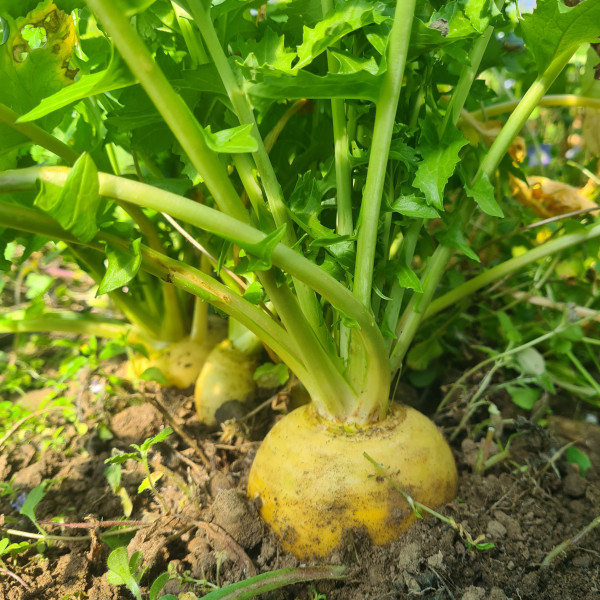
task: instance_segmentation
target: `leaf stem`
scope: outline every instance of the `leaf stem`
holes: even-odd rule
[[[540,99],[538,106],[543,107],[588,107],[596,110],[600,110],[600,98],[589,97],[572,94],[554,94],[552,95],[546,95]],[[522,99],[516,99],[488,106],[470,113],[472,117],[478,120],[486,119],[513,111]]]
[[[597,225],[585,233],[577,233],[565,235],[559,238],[549,241],[514,258],[510,259],[491,268],[470,280],[462,284],[431,302],[423,317],[425,319],[430,317],[450,306],[456,304],[464,298],[473,294],[480,289],[532,263],[570,247],[582,244],[590,240],[600,237],[600,225]]]
[[[18,123],[16,122],[20,115],[5,105],[0,103],[0,123],[3,123],[30,139],[34,143],[52,152],[73,166],[80,155],[67,145],[34,123]]]
[[[85,0],[110,35],[113,42],[132,72],[136,76],[161,115],[189,157],[194,166],[202,177],[220,209],[243,222],[248,222],[248,215],[217,154],[208,148],[200,125],[183,99],[173,88],[141,39],[137,36],[118,4],[110,0]]]
[[[403,76],[407,57],[415,5],[415,0],[397,0],[394,20],[387,47],[387,70],[384,75],[379,98],[377,103],[372,143],[358,229],[357,252],[354,282],[354,295],[368,308],[371,304],[372,284],[375,252],[381,202],[389,151],[401,89]]]

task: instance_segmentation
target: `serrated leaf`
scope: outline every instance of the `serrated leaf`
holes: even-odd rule
[[[468,246],[460,226],[459,219],[453,218],[450,226],[444,231],[437,236],[438,240],[442,243],[458,250],[471,259],[477,262],[481,262],[476,253]]]
[[[278,36],[271,28],[267,27],[263,36],[258,42],[254,43],[242,44],[241,51],[243,56],[246,56],[243,63],[244,67],[256,68],[265,67],[283,72],[291,73],[292,69],[291,65],[296,56],[295,52],[286,51],[285,46],[284,36]]]
[[[525,15],[521,23],[525,45],[533,54],[539,73],[544,72],[552,60],[560,56],[570,56],[580,44],[597,42],[600,35],[600,3],[596,0],[586,0],[571,8],[567,7],[562,0],[537,0],[537,6],[533,13]]]
[[[71,85],[45,98],[34,108],[19,118],[17,122],[25,122],[39,119],[64,107],[91,96],[118,90],[136,83],[135,79],[118,53],[114,49],[108,68],[100,72],[86,75]]]
[[[119,453],[104,460],[104,464],[115,464],[119,465],[124,463],[129,460],[134,460],[139,461],[139,457],[137,453],[132,452],[128,453]]]
[[[95,165],[89,154],[84,153],[79,158],[71,170],[63,187],[61,188],[45,182],[42,183],[40,192],[35,200],[35,204],[59,222],[61,226],[83,242],[91,241],[98,231],[96,220],[101,201],[99,190],[98,173]]]
[[[333,12],[324,18],[313,28],[303,27],[303,42],[297,49],[298,61],[294,66],[295,71],[304,68],[329,47],[346,35],[351,32],[371,24],[378,24],[390,18],[382,14],[383,4],[368,2],[364,0],[355,0],[351,2],[340,3]]]
[[[134,278],[138,272],[142,261],[141,252],[141,238],[137,238],[130,243],[127,250],[124,250],[119,247],[106,244],[106,253],[108,264],[104,275],[98,287],[97,295],[111,292],[124,286]]]
[[[220,153],[237,153],[256,152],[258,148],[258,144],[256,140],[252,135],[252,124],[238,126],[233,128],[223,130],[213,133],[209,125],[204,131],[205,136],[205,140],[209,148],[214,151]]]
[[[248,287],[245,291],[242,297],[253,304],[258,304],[264,300],[265,295],[264,290],[262,286],[258,281],[253,281]]]
[[[428,203],[432,205],[438,210],[444,210],[443,203],[443,191],[459,160],[459,150],[468,143],[456,127],[447,127],[446,132],[443,139],[439,141],[435,123],[431,120],[423,120],[421,124],[422,134],[417,151],[422,155],[422,160],[419,164],[413,185],[424,193]]]
[[[146,452],[154,445],[162,442],[166,440],[174,431],[169,427],[162,430],[156,435],[152,437],[145,440],[139,448],[140,452]],[[135,444],[131,446],[138,448]]]
[[[438,218],[439,216],[438,212],[432,207],[427,205],[425,199],[412,195],[404,195],[396,199],[390,206],[390,210],[409,217],[416,218],[429,219]]]
[[[465,191],[468,197],[472,198],[485,213],[491,216],[503,218],[504,214],[495,197],[495,191],[487,175],[483,174],[476,180],[472,187],[465,186]]]
[[[301,71],[296,75],[265,75],[260,83],[248,84],[248,92],[255,102],[263,100],[280,100],[305,98],[314,99],[328,99],[337,98],[369,100],[374,102],[378,101],[382,75],[373,75],[365,70],[349,74],[331,73],[322,77],[306,71]]]

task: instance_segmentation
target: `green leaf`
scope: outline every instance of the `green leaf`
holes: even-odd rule
[[[205,140],[209,148],[214,151],[220,153],[237,153],[256,152],[258,149],[258,144],[252,133],[253,125],[248,124],[212,133],[209,125],[205,130],[204,128]]]
[[[36,120],[62,108],[88,97],[113,91],[129,86],[134,85],[136,81],[123,60],[114,49],[108,68],[103,71],[84,76],[73,84],[45,98],[34,108],[19,118],[17,122],[24,122]]]
[[[148,490],[152,488],[148,477],[145,477],[138,487],[137,492],[139,494],[146,490]],[[160,480],[164,473],[158,472],[153,472],[151,475],[153,485],[159,480]]]
[[[40,192],[35,200],[35,204],[59,222],[61,226],[83,242],[90,242],[98,231],[96,219],[101,202],[99,191],[98,173],[95,165],[89,154],[84,153],[79,158],[70,172],[63,188],[44,182],[42,183]]]
[[[585,475],[588,469],[594,465],[588,456],[588,455],[575,446],[572,446],[566,449],[565,456],[568,462],[576,465],[579,467],[581,475],[585,477]]]
[[[9,14],[3,13],[9,32],[8,40],[0,46],[0,75],[2,82],[0,89],[0,102],[8,106],[21,115],[36,106],[41,99],[73,83],[75,72],[69,69],[69,63],[76,43],[76,34],[73,20],[70,14],[58,9],[51,0],[44,0],[26,15],[14,19]],[[44,30],[40,33],[45,39],[45,43],[39,47],[31,36],[29,43],[23,36],[28,27]]]
[[[427,205],[425,199],[412,195],[406,195],[398,197],[390,206],[390,209],[394,212],[413,218],[431,219],[440,217],[438,213],[433,207]]]
[[[507,390],[510,395],[513,402],[519,407],[525,410],[531,410],[537,401],[540,395],[540,391],[538,388],[520,387],[508,386]]]
[[[44,498],[45,494],[44,485],[42,484],[32,489],[28,494],[22,506],[19,511],[19,513],[27,517],[35,524],[36,522],[35,510],[40,501]]]
[[[483,174],[482,176],[478,177],[473,186],[471,187],[465,184],[465,191],[468,197],[472,198],[485,213],[491,216],[503,218],[504,214],[495,197],[495,191],[487,175]]]
[[[281,386],[285,384],[289,378],[289,369],[282,363],[277,364],[271,363],[264,363],[255,370],[253,377],[259,387],[265,389],[273,389]]]
[[[242,273],[266,270],[270,269],[272,265],[271,254],[283,237],[285,233],[286,225],[284,224],[267,235],[260,243],[254,244],[245,244],[244,249],[248,256],[248,260],[244,261],[240,261],[239,265],[240,269],[236,268],[236,272]]]
[[[538,0],[536,8],[532,14],[524,15],[521,26],[526,47],[533,53],[539,74],[545,71],[553,59],[564,56],[570,56],[580,44],[597,42],[600,35],[600,3],[596,0],[587,0],[571,8],[567,7],[562,0]]]
[[[524,375],[539,376],[546,372],[546,367],[544,357],[534,348],[530,347],[519,352],[515,355],[515,359],[521,370]]]
[[[370,2],[363,0],[355,0],[351,2],[339,3],[333,13],[328,15],[313,28],[303,27],[303,42],[297,49],[298,61],[294,67],[298,71],[309,64],[330,46],[334,44],[348,33],[374,23],[380,23],[390,18],[382,15],[383,4]]]
[[[307,98],[314,99],[328,99],[337,98],[369,100],[375,103],[378,99],[382,76],[363,71],[347,74],[330,74],[321,77],[307,71],[301,71],[296,75],[265,75],[262,81],[248,86],[248,92],[253,99],[259,102],[264,99],[279,100]]]
[[[443,140],[439,140],[435,123],[431,118],[420,122],[422,135],[417,149],[423,159],[419,164],[413,185],[424,193],[428,203],[432,205],[438,210],[443,211],[443,191],[459,160],[459,150],[468,143],[456,127],[447,127]]]
[[[430,363],[435,359],[442,355],[444,351],[437,338],[430,338],[412,346],[407,356],[406,361],[407,366],[411,369],[419,371],[423,371],[427,369]]]
[[[397,279],[401,287],[411,289],[418,293],[423,293],[423,289],[420,281],[416,274],[412,270],[409,266],[405,265],[399,265],[396,271]]]
[[[110,487],[114,493],[120,485],[121,481],[122,470],[120,464],[112,463],[105,469],[105,476]]]
[[[253,281],[248,287],[245,291],[242,297],[253,304],[258,304],[264,300],[265,296],[264,290],[262,286],[258,281]]]
[[[158,594],[170,579],[172,574],[165,572],[160,575],[155,579],[150,588],[149,593],[149,600],[156,600]]]
[[[138,378],[145,381],[154,381],[164,386],[168,386],[168,381],[163,373],[159,368],[155,367],[148,367]]]
[[[27,289],[26,294],[26,298],[30,300],[41,296],[52,286],[54,279],[47,275],[46,275],[33,272],[28,274],[25,280],[25,284]]]
[[[137,238],[131,242],[127,250],[124,250],[119,247],[106,244],[106,253],[108,264],[104,275],[98,287],[97,295],[107,293],[123,287],[135,277],[140,267],[142,259],[141,254],[141,238]]]
[[[461,229],[459,219],[455,218],[452,218],[452,222],[448,228],[437,236],[438,240],[442,243],[458,250],[468,257],[477,262],[481,262],[476,253],[468,246]]]
[[[130,563],[128,555],[127,548],[122,546],[116,549],[109,554],[107,561],[107,565],[110,570],[107,574],[107,579],[111,584],[118,585],[125,585],[135,596],[137,600],[142,600],[141,592],[137,581],[130,569]]]
[[[157,0],[112,0],[119,5],[123,13],[128,17],[133,16],[145,10],[151,6]]]
[[[172,428],[167,427],[154,436],[145,440],[140,447],[134,444],[132,446],[139,449],[142,452],[146,452],[154,445],[162,442],[166,440],[173,432]]]
[[[284,36],[278,36],[271,28],[267,27],[263,37],[256,43],[242,44],[241,50],[242,56],[246,56],[243,63],[244,67],[256,68],[265,67],[279,71],[288,73],[292,72],[291,62],[296,58],[296,52],[289,52],[285,50]]]
[[[119,453],[104,460],[104,464],[117,464],[119,465],[124,463],[129,460],[133,460],[140,461],[138,454],[134,452],[126,453],[119,452]]]

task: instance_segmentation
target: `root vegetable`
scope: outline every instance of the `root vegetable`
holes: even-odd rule
[[[256,388],[254,377],[254,372],[258,364],[256,352],[246,353],[236,349],[228,338],[212,349],[196,381],[195,394],[195,401],[196,409],[199,420],[207,425],[212,426],[236,415],[234,407],[244,403],[254,396]]]
[[[189,337],[168,346],[153,354],[148,358],[143,357],[134,359],[130,362],[129,369],[130,375],[139,377],[145,370],[151,367],[158,368],[164,375],[169,385],[184,389],[195,383],[209,354],[218,342],[223,339],[225,332],[223,327],[208,328],[206,339],[201,342],[192,341]]]
[[[297,409],[277,423],[267,436],[258,451],[249,476],[248,494],[251,499],[259,498],[261,515],[279,537],[285,548],[303,560],[326,556],[339,545],[345,530],[364,529],[375,545],[383,545],[397,538],[415,518],[407,501],[382,478],[375,476],[373,465],[363,456],[365,452],[378,462],[390,467],[389,474],[399,487],[423,504],[434,507],[454,499],[457,487],[457,472],[451,451],[441,434],[431,421],[414,409],[396,405],[388,418],[381,422],[348,432],[348,426],[324,421],[317,414],[313,406],[309,405]]]

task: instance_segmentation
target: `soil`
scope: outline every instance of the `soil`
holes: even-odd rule
[[[136,493],[144,474],[140,464],[130,461],[123,465],[122,484],[134,504],[127,522],[130,552],[141,551],[148,569],[140,583],[146,599],[149,582],[169,568],[180,577],[169,582],[162,593],[194,592],[199,597],[210,589],[197,581],[223,585],[282,567],[300,566],[294,557],[285,552],[260,519],[255,506],[246,499],[244,492],[250,464],[263,435],[285,409],[287,397],[281,394],[264,403],[251,419],[227,423],[220,432],[207,431],[195,419],[190,391],[161,390],[149,382],[141,393],[129,391],[111,404],[97,392],[99,384],[88,377],[78,395],[78,416],[91,424],[82,436],[58,413],[48,413],[47,424],[61,428],[65,442],[60,450],[42,449],[34,443],[0,442],[0,481],[13,481],[13,489],[26,493],[44,481],[51,480],[35,514],[47,532],[55,535],[82,536],[82,541],[49,541],[41,554],[32,549],[0,566],[0,598],[5,600],[128,599],[133,597],[125,588],[108,584],[106,576],[110,537],[103,537],[111,521],[123,519],[124,507],[106,482],[104,461],[114,448],[126,451],[169,424],[178,432],[151,450],[151,469],[163,473],[157,485],[167,510],[147,491]],[[269,600],[372,600],[395,599],[456,600],[590,600],[600,598],[600,528],[587,533],[553,559],[548,567],[541,564],[554,546],[572,538],[600,514],[600,426],[553,416],[544,429],[515,413],[510,403],[497,402],[505,422],[493,442],[477,431],[482,416],[475,413],[465,428],[456,429],[467,411],[466,396],[454,400],[436,421],[451,440],[460,474],[458,498],[438,511],[456,522],[456,528],[430,516],[416,522],[401,539],[388,547],[374,547],[360,531],[349,532],[341,547],[320,564],[347,565],[345,580],[296,584],[263,595]],[[0,497],[0,528],[36,533],[32,523],[18,512],[12,497]],[[574,442],[589,455],[594,465],[584,475],[564,459],[565,444]],[[514,433],[509,455],[479,475],[475,470],[479,450],[493,457]],[[80,525],[69,528],[48,524],[53,519]],[[469,541],[494,544],[492,549],[478,550]],[[109,440],[99,424],[103,419],[114,436]],[[24,539],[11,534],[12,543]]]

